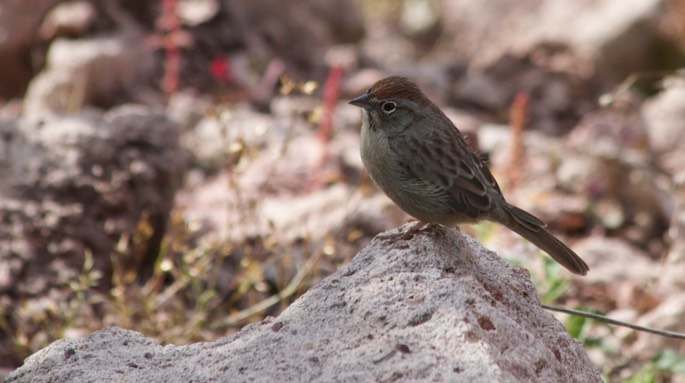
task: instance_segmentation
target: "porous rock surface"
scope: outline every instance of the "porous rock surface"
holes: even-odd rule
[[[601,382],[600,375],[579,343],[573,340],[553,316],[540,308],[536,292],[525,270],[508,264],[469,237],[455,230],[430,227],[409,238],[397,237],[409,228],[405,226],[379,235],[347,265],[310,290],[280,315],[246,327],[236,334],[210,343],[162,346],[140,333],[114,327],[102,330],[82,339],[58,341],[28,358],[23,366],[11,374],[6,382],[77,382],[100,381],[135,382],[257,382],[317,381],[334,382],[433,381],[454,382]]]

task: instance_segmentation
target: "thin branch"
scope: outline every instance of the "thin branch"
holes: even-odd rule
[[[514,190],[518,185],[524,164],[525,150],[523,139],[524,130],[528,121],[528,114],[529,96],[524,92],[518,92],[515,97],[512,105],[510,109],[510,124],[512,135],[512,147],[510,155],[510,165],[507,170],[508,184],[510,190]]]
[[[667,337],[679,339],[685,339],[685,333],[681,333],[655,329],[637,325],[613,319],[607,317],[603,315],[577,310],[543,304],[540,305],[547,310],[565,313],[571,315],[594,319],[618,326],[630,328],[639,331],[641,331]]]
[[[313,268],[320,258],[323,252],[322,248],[317,248],[313,255],[309,258],[295,276],[285,288],[278,293],[267,298],[230,316],[224,320],[217,324],[212,326],[212,328],[218,328],[234,326],[259,313],[263,312],[285,299],[295,294],[305,278]]]

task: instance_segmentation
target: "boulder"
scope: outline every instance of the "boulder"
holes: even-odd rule
[[[602,382],[599,372],[580,345],[551,314],[542,309],[527,270],[509,264],[468,236],[453,229],[431,226],[413,235],[407,235],[408,225],[379,235],[348,264],[307,292],[280,315],[245,327],[235,335],[209,343],[162,346],[143,334],[115,327],[104,329],[84,338],[60,340],[29,357],[23,366],[9,376],[7,382],[64,382],[83,381],[152,382],[298,381],[353,382],[406,381],[531,382]]]

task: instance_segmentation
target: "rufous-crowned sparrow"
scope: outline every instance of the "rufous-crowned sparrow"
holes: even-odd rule
[[[573,273],[585,275],[589,269],[585,262],[573,251],[544,228],[546,224],[531,214],[508,203],[503,196],[495,179],[488,168],[470,148],[459,131],[443,112],[424,95],[417,85],[403,77],[389,77],[375,83],[365,94],[350,101],[352,105],[362,108],[361,155],[364,164],[375,183],[403,210],[420,221],[419,227],[429,223],[450,226],[487,220],[502,224],[525,238],[547,253],[559,263]]]

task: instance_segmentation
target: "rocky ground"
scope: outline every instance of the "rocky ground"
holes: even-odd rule
[[[358,155],[359,110],[345,103],[382,77],[400,74],[414,79],[483,153],[509,200],[539,216],[585,260],[591,269],[587,277],[572,277],[514,234],[488,223],[462,229],[502,256],[530,270],[542,302],[601,311],[612,317],[666,330],[685,332],[685,173],[681,165],[685,159],[685,7],[678,0],[600,1],[380,1],[324,0],[289,6],[280,1],[167,0],[158,1],[13,1],[0,6],[0,152],[0,367],[9,372],[22,364],[23,359],[58,339],[81,337],[111,325],[137,330],[163,343],[184,344],[231,335],[245,324],[278,314],[313,285],[346,263],[378,233],[400,225],[407,218],[369,181]],[[685,342],[559,315],[609,381],[685,381]]]

